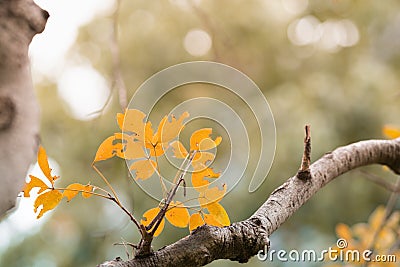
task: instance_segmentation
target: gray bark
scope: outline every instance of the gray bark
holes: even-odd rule
[[[273,191],[264,204],[248,219],[223,228],[204,226],[198,228],[191,234],[172,244],[160,249],[150,256],[143,258],[138,258],[127,261],[123,261],[119,259],[108,261],[97,266],[105,267],[184,266],[203,266],[217,259],[227,259],[240,262],[245,262],[269,245],[269,236],[321,188],[334,179],[342,174],[359,167],[372,164],[381,164],[386,165],[397,174],[400,174],[400,138],[393,140],[374,140],[364,141],[341,147],[324,155],[310,166],[310,179],[299,179],[297,175],[290,178],[282,185]]]
[[[15,205],[16,198],[23,186],[28,168],[35,158],[39,131],[39,110],[34,93],[28,55],[28,47],[34,35],[43,31],[49,14],[40,8],[31,0],[0,0],[0,152],[0,217],[8,210]]]

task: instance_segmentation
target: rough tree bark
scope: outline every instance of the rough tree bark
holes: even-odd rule
[[[22,188],[29,165],[34,161],[38,141],[39,125],[39,111],[33,89],[28,54],[28,47],[34,35],[43,31],[49,14],[40,8],[31,0],[0,0],[0,150],[0,216],[15,205],[16,197]]]
[[[98,267],[109,267],[188,266],[203,266],[217,259],[227,259],[240,262],[246,262],[260,251],[269,246],[269,236],[321,188],[340,175],[359,167],[372,164],[380,164],[387,165],[391,170],[400,175],[400,138],[393,140],[373,140],[363,141],[346,146],[338,148],[332,152],[327,153],[310,166],[308,177],[300,179],[299,174],[307,170],[307,166],[303,166],[296,175],[290,178],[282,185],[273,191],[264,204],[248,219],[240,222],[234,223],[230,226],[222,228],[207,226],[200,227],[191,234],[172,244],[162,248],[146,258],[136,258],[128,261],[116,260],[105,262]]]

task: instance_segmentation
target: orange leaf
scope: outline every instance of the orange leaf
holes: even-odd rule
[[[166,149],[168,148],[168,145],[166,144],[157,143],[157,145],[153,146],[150,150],[150,156],[153,156],[158,157],[164,154]]]
[[[122,143],[120,142],[115,142],[119,140],[118,139],[115,134],[105,139],[100,145],[96,153],[93,163],[96,162],[105,160],[111,158],[117,154],[122,153],[123,147]]]
[[[156,144],[158,141],[154,135],[154,131],[152,127],[152,123],[149,121],[147,122],[146,122],[145,126],[144,139],[140,139],[144,141],[145,141],[147,149],[152,147],[152,144]]]
[[[216,220],[223,226],[229,226],[230,224],[230,220],[228,215],[226,211],[223,207],[223,206],[216,202],[210,204],[208,204],[207,207],[208,210],[211,215],[213,215]]]
[[[165,143],[169,142],[178,136],[180,132],[184,127],[183,124],[183,120],[190,116],[188,112],[184,112],[179,118],[180,119],[176,119],[174,115],[171,116],[171,120],[168,120],[168,117],[166,116],[162,119],[159,125],[157,134],[158,138],[158,139],[161,143]]]
[[[148,210],[142,215],[143,219],[141,219],[141,224],[145,226],[148,226],[151,222],[157,215],[160,211],[160,208],[156,207]],[[164,229],[165,221],[163,218],[162,220],[159,225],[159,226],[156,231],[155,230],[154,236],[158,236],[163,230]],[[151,231],[154,229],[154,225],[153,228],[149,231]]]
[[[115,140],[121,140],[122,143],[121,146],[117,146],[118,143],[116,144],[115,153],[117,156],[121,158],[130,160],[131,159],[136,159],[146,157],[146,155],[143,148],[143,143],[134,140],[135,136],[120,133],[116,133],[114,134]],[[119,148],[122,147],[122,149]]]
[[[370,226],[373,230],[377,230],[382,222],[383,222],[385,215],[385,207],[383,206],[378,206],[372,213],[369,217],[368,221]]]
[[[196,150],[200,151],[201,150],[207,150],[216,147],[220,143],[222,139],[221,137],[217,137],[215,141],[210,138],[210,136],[212,132],[212,128],[204,128],[194,132],[191,136],[190,141],[190,149],[191,151]],[[204,144],[201,143],[204,141]]]
[[[93,195],[89,193],[88,192],[92,192],[93,188],[93,186],[89,184],[88,185],[84,185],[79,183],[74,183],[69,185],[68,185],[66,189],[63,193],[63,197],[66,197],[68,202],[73,198],[80,192],[81,192],[83,197],[86,198],[90,197]],[[81,191],[87,191],[87,192],[83,192]]]
[[[208,214],[204,213],[204,220],[206,224],[214,226],[220,227],[224,226],[215,218],[215,216],[211,214]]]
[[[172,200],[169,207],[170,207],[167,211],[165,215],[166,218],[172,225],[183,228],[188,226],[189,221],[189,213],[187,209],[183,204],[182,202],[176,201],[176,203],[175,204]]]
[[[189,225],[189,230],[192,231],[196,229],[196,228],[205,224],[205,223],[202,217],[199,213],[195,213],[190,216]]]
[[[214,160],[215,156],[213,153],[207,152],[197,152],[192,162],[192,167],[193,165],[194,170],[200,171],[206,169],[211,163]]]
[[[201,206],[205,208],[207,205],[208,204],[215,202],[219,202],[222,199],[226,192],[226,186],[224,183],[223,188],[223,190],[219,190],[219,188],[218,187],[214,187],[210,189],[207,189],[202,192],[201,191],[198,199]]]
[[[202,140],[201,141],[199,145],[199,149],[200,151],[204,151],[209,150],[214,148],[220,144],[222,140],[222,137],[218,136],[215,140],[213,140],[210,138],[206,138]]]
[[[192,181],[192,185],[196,190],[200,191],[204,191],[204,190],[209,183],[208,181],[204,179],[204,177],[213,178],[217,178],[221,175],[218,173],[214,173],[212,169],[211,168],[207,168],[201,171],[196,171],[192,173],[192,177],[191,180]]]
[[[116,117],[117,123],[120,129],[123,130],[123,124],[125,116],[125,114],[121,113],[117,113]]]
[[[399,224],[400,220],[400,212],[398,211],[394,211],[390,216],[387,221],[386,225],[391,228],[395,229]]]
[[[155,161],[148,159],[143,159],[145,160],[140,160],[135,162],[130,166],[130,170],[134,170],[137,172],[135,173],[136,179],[140,179],[145,180],[152,176],[156,169],[157,164],[156,163]]]
[[[384,135],[388,137],[389,138],[394,139],[400,137],[400,129],[387,125],[385,125],[382,130]]]
[[[34,188],[38,187],[40,188],[38,192],[38,194],[39,194],[47,189],[50,189],[42,180],[34,176],[30,175],[28,176],[31,178],[30,182],[26,183],[23,189],[24,195],[24,197],[30,197],[30,191]]]
[[[185,148],[181,142],[179,141],[175,141],[170,144],[171,148],[172,146],[174,157],[179,158],[186,158],[188,154],[187,150]]]
[[[83,192],[82,193],[82,197],[84,198],[88,198],[94,195],[88,192],[93,192],[95,189],[95,187],[89,184],[87,184],[86,186],[85,184],[85,189],[83,190],[87,192]]]
[[[144,136],[144,130],[145,126],[144,119],[146,116],[144,113],[139,110],[135,109],[127,109],[123,117],[123,121],[121,115],[117,116],[117,120],[119,125],[124,133],[133,133],[137,135],[137,137],[143,140]]]
[[[47,192],[46,192],[38,196],[34,203],[34,212],[36,213],[39,207],[42,206],[42,208],[39,213],[37,217],[38,220],[45,212],[46,212],[55,208],[59,203],[63,196],[61,192],[57,190],[52,190]]]
[[[57,176],[52,176],[51,173],[52,169],[50,168],[48,162],[48,158],[45,149],[41,146],[39,146],[39,148],[37,158],[38,164],[40,168],[46,177],[50,182],[53,186],[55,180],[59,177]]]
[[[342,238],[348,241],[350,241],[352,238],[352,234],[350,228],[346,224],[340,223],[336,225],[336,233],[339,238]]]

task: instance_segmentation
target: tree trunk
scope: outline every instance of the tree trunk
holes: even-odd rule
[[[34,160],[38,143],[39,123],[39,110],[34,93],[28,55],[28,47],[34,35],[43,31],[49,14],[40,8],[31,0],[0,0],[0,150],[0,217],[8,210],[15,205],[16,198],[23,186],[28,168]]]
[[[400,138],[393,140],[375,140],[363,141],[339,148],[326,154],[309,167],[310,174],[308,179],[301,179],[297,174],[289,179],[282,185],[273,191],[264,204],[248,219],[222,228],[207,226],[200,227],[191,234],[172,244],[157,251],[149,257],[124,261],[118,259],[98,265],[100,267],[139,267],[156,266],[160,267],[167,266],[203,266],[217,259],[227,259],[240,262],[246,262],[260,251],[269,248],[269,236],[296,211],[321,188],[338,176],[358,167],[373,164],[381,164],[386,165],[397,174],[400,174]]]

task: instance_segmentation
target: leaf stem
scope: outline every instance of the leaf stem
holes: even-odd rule
[[[185,164],[187,160],[190,155],[189,152],[184,159],[184,160],[180,166],[173,180],[173,184],[175,184],[181,172],[181,170]],[[191,164],[191,161],[190,162]]]
[[[136,225],[140,232],[141,229],[140,224],[135,218],[132,213],[127,210],[115,197],[110,196],[109,199],[117,204],[128,216],[132,222]]]
[[[111,190],[116,202],[121,206],[122,206],[115,191],[112,186],[107,179],[93,163],[92,166],[92,167],[98,174],[103,180],[110,189]]]
[[[157,166],[157,173],[159,177],[161,186],[162,186],[163,196],[164,198],[167,191],[167,190],[166,186],[162,178],[159,166],[158,158],[156,152],[156,146],[153,145],[154,154]]]
[[[195,155],[196,155],[197,151],[193,151],[188,160],[186,164],[186,166],[183,172],[179,175],[179,179],[178,180],[172,189],[168,192],[166,200],[164,205],[160,210],[160,211],[152,221],[146,228],[147,231],[151,229],[150,235],[154,235],[154,234],[161,222],[164,217],[167,210],[180,185],[183,181],[184,177],[188,170]]]

